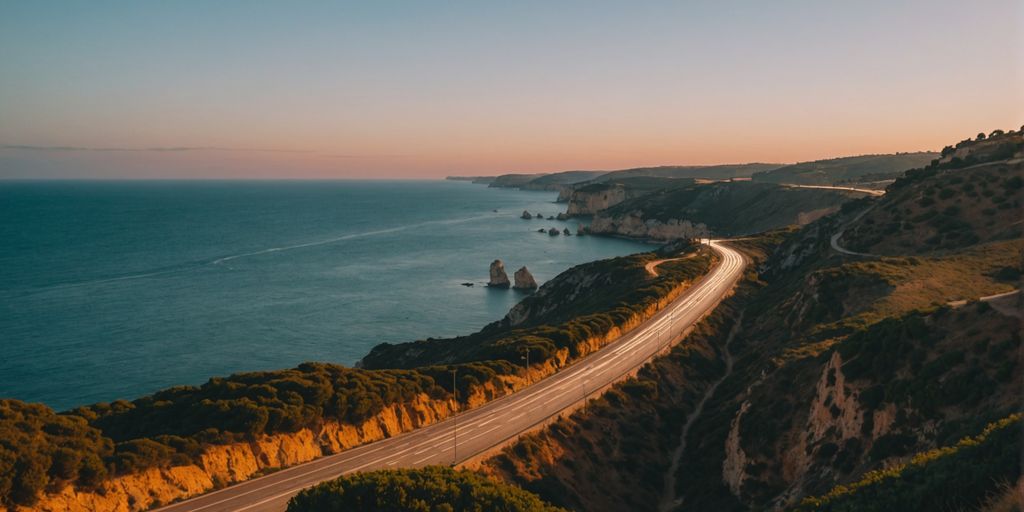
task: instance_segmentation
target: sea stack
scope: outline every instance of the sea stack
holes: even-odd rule
[[[528,211],[524,210],[521,216],[522,220],[523,219],[529,220],[533,218],[533,217]]]
[[[539,219],[543,219],[543,215],[541,213],[537,213],[535,217],[535,218]]]
[[[558,229],[553,227],[548,230],[548,234],[551,236],[557,236],[561,233],[557,230]]]
[[[568,228],[564,228],[563,231],[563,235],[566,236],[571,236],[571,233],[569,229]]]
[[[514,273],[514,289],[525,290],[537,289],[538,285],[534,278],[525,266],[522,267]]]
[[[501,288],[509,288],[510,284],[509,280],[504,268],[503,262],[500,260],[495,260],[491,263],[489,272],[490,274],[490,279],[487,285],[488,287]]]

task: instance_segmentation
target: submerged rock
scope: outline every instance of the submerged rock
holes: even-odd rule
[[[538,219],[543,219],[543,215],[541,213],[537,213],[535,217]]]
[[[557,230],[558,229],[553,227],[548,230],[548,234],[551,236],[557,236],[561,233]]]
[[[466,287],[470,287],[474,286],[474,283],[470,282],[465,282],[461,283],[461,285]]]
[[[554,216],[550,216],[546,219],[549,220],[555,220],[555,217]]]
[[[510,285],[509,279],[505,271],[503,263],[501,260],[494,260],[491,264],[489,269],[490,279],[487,285],[488,287],[501,288],[508,288]]]
[[[524,265],[514,273],[514,284],[513,288],[523,290],[530,290],[538,288],[538,284],[532,275]]]
[[[533,218],[533,217],[528,211],[524,210],[521,216],[522,219],[524,219],[528,220]]]
[[[562,221],[568,220],[570,217],[565,212],[561,212],[556,215],[557,220]]]
[[[543,228],[541,228],[537,230],[539,231],[537,232],[541,233],[545,233],[547,231]]]

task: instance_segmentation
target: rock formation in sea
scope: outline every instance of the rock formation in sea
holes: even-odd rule
[[[553,216],[548,216],[547,220],[555,220],[555,217]]]
[[[587,228],[581,224],[577,224],[577,236],[581,236],[587,233]]]
[[[537,213],[535,217],[538,219],[543,219],[543,215],[541,213]]]
[[[547,231],[543,228],[541,228],[537,230],[539,231],[537,232],[542,233],[546,233]]]
[[[522,219],[524,219],[528,220],[533,218],[533,217],[528,211],[524,210],[521,216]]]
[[[557,220],[562,221],[568,220],[570,217],[565,212],[561,212],[556,216]]]
[[[514,289],[526,290],[530,290],[538,288],[537,282],[527,268],[524,266],[514,273]]]
[[[505,271],[503,263],[501,260],[495,260],[491,263],[489,272],[490,276],[490,279],[487,285],[488,287],[503,288],[508,288],[510,285],[509,279]]]
[[[553,227],[548,230],[548,234],[551,236],[557,236],[561,233],[557,230],[558,229]]]
[[[563,235],[568,236],[573,236],[568,228],[564,228],[563,231]]]

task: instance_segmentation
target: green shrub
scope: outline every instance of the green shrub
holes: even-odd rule
[[[563,510],[543,502],[537,496],[517,487],[497,482],[470,471],[458,471],[448,468],[433,466],[420,469],[378,471],[353,474],[304,490],[289,501],[287,512],[377,511],[398,512],[472,512],[495,511],[518,512],[558,512]]]

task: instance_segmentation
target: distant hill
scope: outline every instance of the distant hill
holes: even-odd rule
[[[928,152],[853,156],[799,163],[753,174],[751,179],[760,182],[817,185],[827,185],[854,182],[866,176],[870,176],[872,180],[894,179],[904,171],[924,166],[940,156],[940,153]]]
[[[518,188],[522,187],[531,181],[540,177],[545,176],[545,174],[503,174],[495,177],[488,182],[488,187],[499,188]]]
[[[835,211],[845,202],[863,196],[859,193],[827,189],[792,188],[768,183],[736,182],[698,184],[655,191],[627,200],[597,212],[589,228],[592,233],[616,235],[664,240],[707,235],[729,236],[760,232],[791,225],[802,225]]]
[[[668,166],[633,168],[608,172],[591,181],[601,182],[639,176],[673,178],[686,178],[716,180],[749,177],[759,172],[766,172],[780,167],[784,164],[756,163],[748,163],[744,164],[730,164],[699,166]]]
[[[521,188],[527,190],[547,190],[556,191],[560,190],[563,186],[570,185],[590,180],[607,173],[604,171],[592,171],[579,170],[575,171],[566,171],[543,175],[532,180],[525,184]]]

